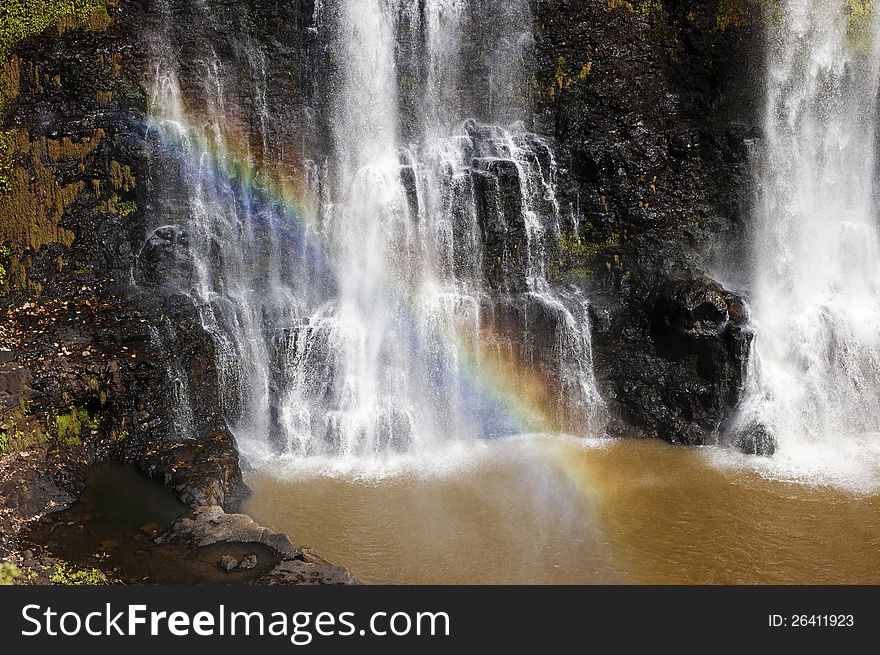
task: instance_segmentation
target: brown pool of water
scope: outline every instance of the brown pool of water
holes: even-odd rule
[[[748,466],[716,466],[711,451],[679,448],[648,441],[610,441],[587,447],[575,440],[540,437],[479,445],[451,466],[418,466],[385,475],[330,474],[292,463],[286,473],[252,473],[248,481],[254,492],[246,510],[261,524],[289,533],[295,542],[311,546],[336,563],[347,566],[364,581],[375,583],[702,583],[725,584],[778,583],[880,583],[880,495],[769,479]]]

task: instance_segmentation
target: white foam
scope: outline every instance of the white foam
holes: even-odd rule
[[[871,433],[832,441],[799,442],[795,444],[786,444],[784,440],[779,450],[773,457],[756,457],[725,448],[707,448],[702,451],[711,464],[723,469],[733,468],[753,471],[767,479],[793,484],[816,487],[830,487],[858,495],[871,495],[880,491],[880,435]]]
[[[242,457],[260,473],[283,479],[305,479],[319,477],[341,478],[362,483],[377,483],[403,477],[429,479],[467,476],[485,467],[507,459],[523,459],[536,462],[543,461],[548,441],[571,448],[585,449],[598,449],[608,447],[614,440],[606,438],[590,438],[551,434],[523,434],[502,439],[488,440],[453,441],[420,450],[401,453],[384,453],[368,456],[341,457],[334,455],[304,457],[292,454],[277,454],[267,448],[264,441],[259,439],[240,439]]]

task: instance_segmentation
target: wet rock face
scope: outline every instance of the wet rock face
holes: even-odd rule
[[[621,352],[616,361],[624,368],[613,372],[619,376],[628,375],[638,383],[621,385],[615,397],[629,409],[637,406],[636,423],[654,427],[657,436],[687,444],[696,445],[714,441],[723,420],[740,399],[744,388],[752,333],[747,329],[740,299],[709,280],[704,278],[682,282],[671,282],[662,286],[647,303],[649,328],[640,338],[648,338],[654,349],[632,358]],[[630,373],[624,373],[629,365],[634,365]]]
[[[623,422],[612,425],[613,433],[650,435],[676,443],[740,442],[724,430],[741,398],[751,338],[744,301],[711,279],[706,270],[738,271],[743,269],[744,219],[748,214],[748,142],[758,136],[759,89],[747,76],[760,69],[760,21],[744,15],[734,26],[718,20],[725,7],[713,0],[664,1],[646,12],[635,12],[600,1],[535,0],[534,10],[540,18],[536,38],[538,132],[554,135],[559,172],[560,201],[578,209],[579,223],[562,226],[563,240],[557,283],[583,288],[592,301],[596,374],[611,409]]]
[[[188,274],[187,235],[172,227],[159,231],[150,225],[148,146],[144,125],[150,89],[146,34],[156,26],[147,2],[123,2],[111,9],[112,23],[95,31],[50,29],[19,44],[6,74],[17,75],[17,95],[5,99],[3,127],[15,131],[15,169],[26,172],[0,201],[0,244],[12,284],[0,294],[0,430],[13,454],[0,453],[3,505],[11,512],[3,540],[14,540],[18,523],[64,507],[82,491],[88,466],[103,460],[134,462],[147,474],[162,480],[188,504],[236,507],[248,491],[242,481],[235,443],[221,416],[212,342],[189,299],[167,293],[161,282]],[[192,400],[185,431],[171,370],[184,371]],[[144,283],[133,287],[129,280],[140,262]],[[34,215],[30,203],[42,203]]]
[[[189,248],[189,236],[185,230],[177,226],[165,226],[155,230],[147,239],[137,256],[135,267],[142,284],[152,285],[167,283],[179,288],[185,288],[187,281],[191,279],[193,262]]]
[[[650,313],[651,337],[658,355],[669,362],[685,362],[701,380],[720,385],[719,392],[728,402],[737,402],[742,389],[752,336],[750,332],[744,330],[745,318],[740,300],[708,279],[666,284],[659,293]]]
[[[512,160],[492,159],[480,161],[476,159],[472,176],[478,216],[482,233],[482,243],[486,254],[484,267],[488,283],[495,289],[507,287],[511,290],[523,290],[525,286],[526,252],[523,246],[526,242],[519,171]]]
[[[772,456],[776,451],[778,445],[776,437],[763,424],[753,424],[737,431],[732,436],[731,443],[734,447],[747,454],[761,456]]]

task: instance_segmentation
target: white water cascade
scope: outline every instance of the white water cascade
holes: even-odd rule
[[[878,231],[877,160],[878,83],[880,79],[880,22],[845,0],[782,0],[770,22],[765,129],[760,159],[753,320],[757,330],[754,394],[746,410],[752,419],[764,424],[778,441],[778,457],[821,472],[857,476],[866,474],[878,480],[880,452],[880,242]]]
[[[179,83],[181,56],[166,39],[160,43],[150,131],[158,142],[172,142],[182,154],[188,218],[183,225],[158,224],[155,240],[173,234],[188,271],[174,282],[200,308],[203,324],[213,337],[227,418],[244,448],[306,456],[359,457],[422,449],[446,442],[506,435],[533,428],[496,386],[515,383],[518,370],[509,370],[510,380],[487,379],[475,353],[503,356],[510,351],[550,379],[559,401],[553,412],[577,417],[571,431],[596,431],[602,405],[593,379],[587,300],[562,296],[548,281],[548,263],[564,216],[554,190],[555,160],[546,142],[525,128],[524,71],[532,26],[527,0],[325,0],[316,4],[308,31],[318,43],[332,50],[334,66],[324,83],[329,141],[324,152],[306,152],[301,163],[302,192],[296,202],[268,191],[262,176],[294,176],[282,166],[254,175],[256,192],[241,184],[241,146],[230,143],[229,124],[240,111],[232,106],[225,88],[243,76],[228,74],[223,57],[209,47],[193,65],[202,69],[201,121],[190,119]],[[247,141],[248,158],[271,161],[273,116],[268,108],[266,54],[251,42],[243,44],[256,137]],[[492,26],[477,49],[472,42],[489,16]]]

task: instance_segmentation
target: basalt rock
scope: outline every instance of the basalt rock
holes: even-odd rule
[[[187,281],[191,279],[193,262],[189,250],[189,238],[187,232],[176,226],[167,226],[156,229],[144,244],[137,256],[136,269],[142,282],[148,284],[169,283],[178,287],[184,286]]]
[[[623,415],[648,434],[673,442],[694,445],[714,442],[721,424],[741,399],[746,379],[747,365],[752,335],[747,326],[740,299],[709,280],[694,279],[682,282],[667,282],[645,299],[642,325],[630,330],[617,319],[605,324],[597,330],[599,370],[603,373],[609,396],[619,407]],[[621,341],[631,347],[617,347]]]
[[[263,547],[269,550],[276,560],[274,566],[255,582],[258,584],[357,584],[357,580],[343,567],[334,566],[310,551],[295,547],[286,535],[269,530],[258,525],[249,516],[238,514],[226,514],[221,507],[202,507],[185,517],[179,519],[154,541],[159,545],[184,544],[197,550],[218,545],[244,547],[251,545]],[[227,572],[235,570],[250,570],[257,566],[257,557],[249,554],[240,560],[226,554],[218,564]]]
[[[778,445],[776,438],[767,427],[759,423],[755,423],[745,428],[742,428],[734,432],[731,442],[733,446],[737,448],[744,453],[752,455],[765,456],[772,456],[776,451]]]
[[[474,192],[482,236],[482,243],[485,250],[485,272],[488,282],[493,288],[517,291],[524,290],[527,252],[525,246],[527,242],[522,203],[520,174],[515,162],[506,159],[491,158],[475,160],[472,175]]]
[[[736,439],[724,432],[742,395],[751,336],[744,300],[711,278],[710,270],[740,270],[746,236],[742,218],[748,215],[748,144],[759,136],[759,93],[748,76],[762,64],[753,45],[760,36],[760,21],[746,11],[735,21],[719,20],[725,8],[712,0],[655,3],[649,11],[632,12],[627,3],[536,1],[535,10],[541,17],[536,42],[538,132],[554,135],[560,202],[576,220],[562,222],[563,239],[554,278],[560,286],[581,288],[592,303],[595,373],[614,417],[610,430],[622,434],[645,434],[677,443],[699,444]]]

